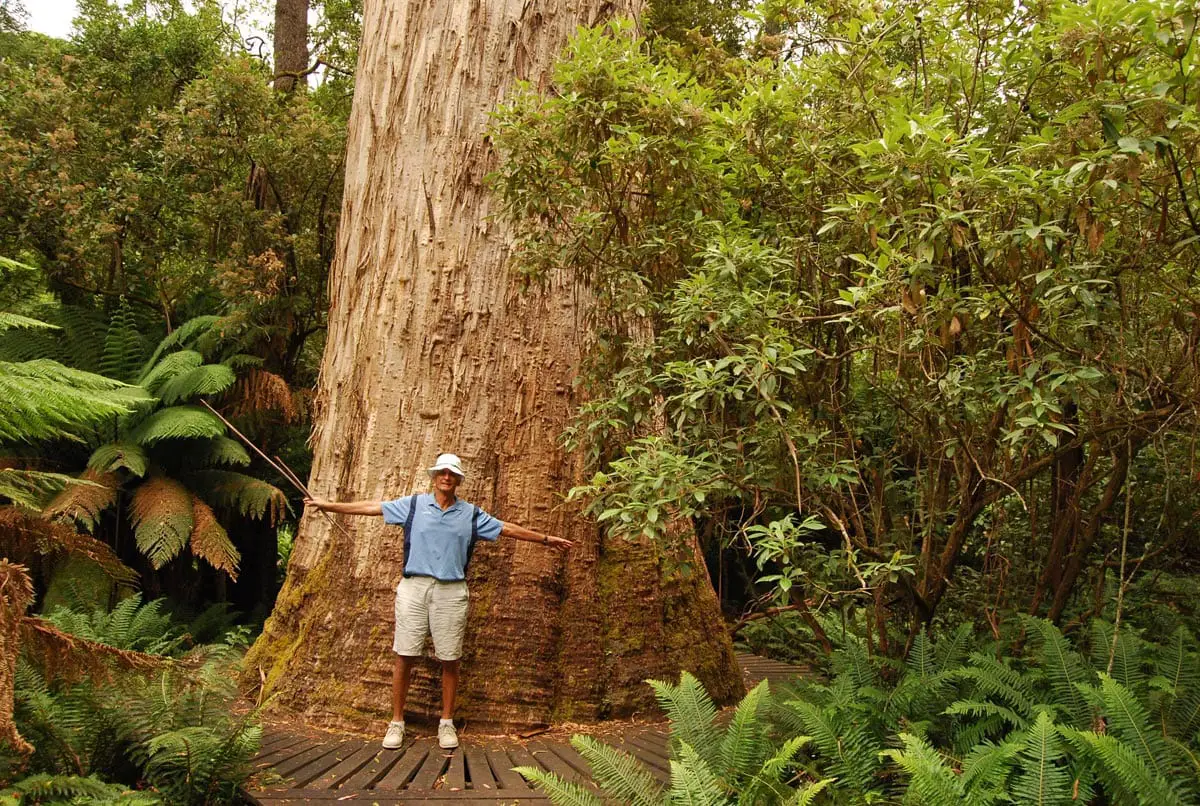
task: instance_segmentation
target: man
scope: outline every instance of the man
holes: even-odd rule
[[[559,548],[572,547],[572,541],[535,532],[517,525],[501,522],[482,510],[458,499],[455,493],[465,476],[459,456],[442,453],[428,470],[435,491],[388,501],[333,502],[320,499],[305,499],[305,503],[323,511],[355,515],[382,515],[386,523],[405,527],[404,572],[396,590],[394,648],[397,657],[393,671],[392,716],[383,741],[383,748],[400,748],[404,735],[404,713],[413,665],[421,654],[426,638],[432,634],[435,652],[442,665],[442,711],[438,731],[439,746],[447,750],[458,746],[458,737],[452,720],[469,598],[464,575],[477,539],[493,541],[502,535]]]

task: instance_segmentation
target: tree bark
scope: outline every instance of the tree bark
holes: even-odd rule
[[[472,598],[458,709],[473,729],[512,728],[631,715],[652,704],[646,677],[677,678],[680,669],[693,670],[719,703],[740,696],[742,684],[711,584],[699,564],[670,563],[650,544],[609,538],[562,497],[583,476],[580,459],[561,450],[557,438],[578,400],[572,381],[582,352],[589,297],[566,277],[553,277],[540,295],[524,295],[505,265],[512,237],[495,219],[483,179],[496,163],[485,134],[490,112],[518,78],[543,84],[560,49],[577,26],[636,9],[599,0],[567,3],[562,0],[414,0],[408,3],[368,0],[350,129],[342,223],[331,281],[331,316],[318,396],[311,491],[338,500],[390,498],[429,488],[424,469],[441,450],[464,456],[468,476],[459,494],[502,519],[577,541],[570,553],[506,539],[477,549],[469,574]],[[340,517],[345,534],[312,514],[304,519],[275,610],[248,658],[248,675],[257,681],[260,668],[275,703],[323,724],[363,727],[386,716],[389,700],[394,589],[402,569],[402,533],[378,519]],[[433,717],[438,704],[437,669],[427,663],[419,670],[409,697],[409,715]]]
[[[275,0],[274,33],[274,88],[283,92],[291,92],[296,89],[303,90],[307,85],[304,74],[308,68],[308,0]]]

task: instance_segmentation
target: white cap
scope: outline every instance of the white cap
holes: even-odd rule
[[[461,479],[465,478],[465,474],[463,470],[461,461],[459,457],[452,453],[443,453],[438,456],[434,465],[426,470],[431,477],[439,471],[445,469],[449,469]]]

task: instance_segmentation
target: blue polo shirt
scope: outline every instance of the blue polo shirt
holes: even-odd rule
[[[472,520],[476,507],[460,499],[443,511],[432,493],[417,495],[410,534],[405,535],[405,576],[426,576],[447,582],[464,580],[466,568],[474,548],[472,536]],[[383,516],[386,523],[393,525],[402,525],[408,520],[412,495],[382,503]],[[494,541],[498,538],[503,526],[502,522],[480,509],[475,525],[475,534],[479,539]]]

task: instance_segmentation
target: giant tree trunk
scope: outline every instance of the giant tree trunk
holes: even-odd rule
[[[576,402],[572,381],[583,344],[587,297],[560,277],[535,296],[520,294],[505,264],[511,237],[497,221],[482,182],[496,160],[485,136],[489,113],[519,77],[543,83],[555,57],[577,25],[594,23],[615,9],[603,0],[410,0],[367,0],[349,141],[342,223],[331,281],[331,317],[319,391],[311,489],[315,495],[343,500],[388,498],[429,488],[424,469],[440,450],[462,454],[469,475],[459,494],[500,518],[578,541],[569,554],[506,539],[477,549],[470,573],[472,602],[458,713],[476,730],[630,715],[652,702],[646,677],[672,678],[689,668],[722,703],[740,695],[742,685],[712,587],[704,573],[681,574],[649,545],[608,538],[562,497],[581,476],[580,462],[557,447],[559,434]],[[325,724],[364,725],[385,717],[389,707],[393,592],[402,568],[402,533],[374,518],[340,518],[347,535],[310,513],[304,520],[275,611],[248,659],[252,678],[263,676],[277,703]],[[414,684],[408,712],[430,716],[437,708],[436,670],[427,663]]]
[[[308,67],[308,0],[275,0],[274,29],[273,33],[275,88],[284,92],[306,88],[304,73]]]

